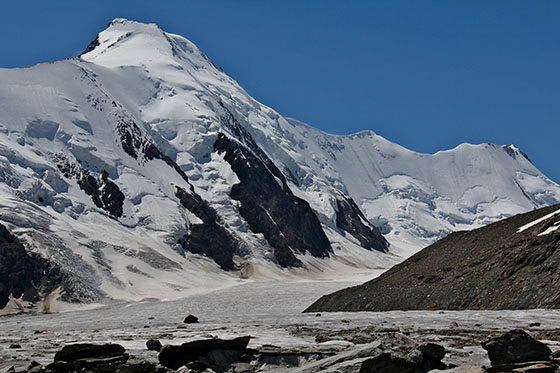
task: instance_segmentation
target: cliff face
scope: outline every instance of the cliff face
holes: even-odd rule
[[[560,215],[560,204],[509,218],[474,231],[454,233],[430,246],[385,273],[378,278],[361,285],[324,296],[308,308],[306,312],[329,311],[370,311],[451,309],[449,310],[483,309],[493,310],[506,309],[560,308]]]
[[[4,226],[0,224],[0,309],[5,307],[11,296],[17,299],[21,299],[32,303],[41,299],[43,295],[53,290],[62,282],[62,277],[59,271],[37,255],[32,253],[28,254],[20,241],[7,230]]]

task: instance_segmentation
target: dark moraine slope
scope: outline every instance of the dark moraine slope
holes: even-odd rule
[[[417,310],[435,310],[439,309],[458,310],[473,309],[478,310],[560,308],[560,229],[554,230],[560,223],[560,213],[555,214],[520,232],[519,228],[560,209],[559,204],[512,217],[473,231],[453,233],[392,268],[379,277],[359,286],[345,289],[321,298],[308,308],[305,312]]]

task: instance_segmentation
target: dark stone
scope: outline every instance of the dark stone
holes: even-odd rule
[[[122,346],[117,344],[106,344],[100,345],[85,343],[81,343],[77,344],[65,345],[61,350],[56,353],[54,359],[56,361],[62,361],[73,362],[78,359],[99,358],[118,356],[124,355],[126,349]]]
[[[186,323],[198,323],[199,321],[198,317],[195,316],[191,314],[189,314],[184,320],[183,322]]]
[[[544,344],[534,339],[524,331],[520,329],[515,329],[495,338],[490,339],[482,344],[483,348],[488,351],[488,355],[492,365],[530,362],[533,361],[550,361],[551,350]]]
[[[242,355],[247,353],[247,346],[251,337],[241,337],[230,340],[214,339],[201,340],[185,343],[179,346],[173,345],[164,345],[158,356],[160,364],[171,369],[177,369],[180,367],[196,360],[201,361],[216,371],[224,371],[224,361],[229,360],[233,361],[227,361],[229,364],[240,361]],[[232,355],[235,359],[231,359]]]
[[[233,199],[240,201],[239,211],[253,232],[262,234],[273,249],[275,258],[279,265],[286,267],[302,266],[302,264],[295,255],[308,253],[316,257],[323,258],[328,257],[332,249],[328,240],[317,217],[307,202],[293,195],[287,184],[284,176],[255,143],[249,138],[247,146],[230,139],[224,134],[220,133],[214,145],[214,150],[220,154],[224,154],[224,159],[228,162],[240,181],[232,187],[230,195]],[[249,133],[244,133],[245,137],[249,137]]]
[[[323,296],[304,312],[370,311],[377,312],[396,310],[456,310],[475,309],[492,310],[511,309],[560,308],[560,247],[560,230],[539,237],[539,233],[555,224],[558,216],[547,219],[520,233],[518,228],[560,209],[559,204],[515,216],[470,232],[454,232],[385,272],[380,276],[359,286],[346,289]]]
[[[176,195],[183,207],[192,212],[204,222],[201,224],[192,224],[189,228],[189,233],[180,240],[181,247],[193,253],[202,254],[212,258],[222,269],[227,270],[235,269],[235,265],[233,261],[233,255],[242,253],[238,249],[237,241],[233,237],[221,224],[221,220],[214,209],[194,191],[188,192],[177,186],[176,189]]]
[[[359,371],[361,373],[417,373],[419,369],[419,365],[401,357],[392,355],[391,353],[386,352],[380,354],[374,358],[368,359],[363,362]]]
[[[9,349],[19,349],[23,347],[19,344],[10,344],[9,347]]]
[[[162,347],[162,345],[160,341],[156,339],[151,339],[146,342],[146,346],[148,350],[155,351],[160,351]]]
[[[337,227],[349,233],[360,242],[361,246],[369,250],[376,250],[382,252],[386,252],[388,248],[388,243],[381,233],[378,228],[368,223],[367,219],[352,198],[348,197],[343,199],[337,199],[337,206],[336,221]]]
[[[446,353],[444,347],[440,345],[433,343],[425,343],[418,346],[419,350],[421,351],[425,358],[434,361],[441,361],[444,357]]]

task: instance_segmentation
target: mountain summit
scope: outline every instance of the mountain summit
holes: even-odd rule
[[[520,150],[512,146],[466,144],[431,155],[412,152],[369,131],[346,136],[329,135],[296,120],[284,117],[253,99],[190,41],[162,31],[159,27],[117,18],[89,44],[80,57],[23,69],[0,69],[0,221],[32,258],[33,275],[57,272],[56,280],[33,298],[42,299],[54,291],[66,301],[100,301],[107,297],[132,300],[154,297],[169,299],[212,288],[234,284],[241,278],[264,279],[349,277],[383,269],[453,231],[475,228],[517,213],[560,202],[560,187],[541,173]],[[11,303],[23,302],[13,290]],[[37,267],[48,262],[48,271]]]

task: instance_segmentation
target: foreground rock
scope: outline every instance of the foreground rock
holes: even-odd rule
[[[524,331],[520,329],[515,329],[495,338],[493,338],[482,344],[483,348],[488,351],[488,355],[492,365],[504,364],[521,363],[536,361],[549,361],[552,351],[544,344],[534,339]]]
[[[123,346],[116,344],[108,344],[100,345],[85,343],[81,343],[79,344],[73,344],[65,346],[55,354],[54,361],[60,361],[73,362],[80,359],[93,358],[104,358],[116,356],[120,356],[125,354],[125,349]]]
[[[515,216],[473,231],[453,233],[392,268],[377,278],[362,285],[346,289],[324,296],[308,308],[306,312],[418,310],[513,309],[560,308],[560,271],[554,270],[560,266],[560,230],[556,229],[560,214],[552,215],[542,221],[538,220],[560,209],[559,204]],[[523,230],[519,229],[532,222],[537,222]]]
[[[442,347],[432,344],[427,348],[420,345],[400,334],[395,333],[383,336],[374,342],[358,346],[348,351],[304,365],[298,368],[290,369],[291,372],[307,373],[330,372],[361,372],[408,373],[427,372],[434,369],[444,369],[448,367],[440,361],[445,352]]]
[[[185,343],[179,346],[171,345],[165,345],[161,350],[158,356],[159,361],[162,366],[173,369],[177,369],[190,363],[199,362],[203,365],[217,372],[224,372],[228,370],[232,364],[240,362],[243,355],[248,353],[247,346],[251,337],[241,337],[230,340],[214,339],[199,340]]]

